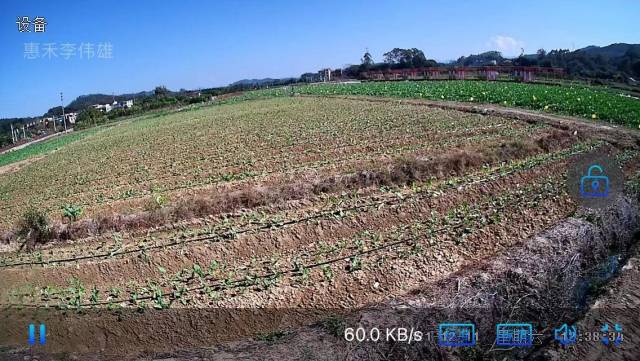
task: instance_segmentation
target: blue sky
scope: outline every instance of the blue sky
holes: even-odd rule
[[[0,29],[0,118],[41,115],[49,108],[60,104],[59,92],[64,91],[66,104],[81,94],[139,92],[163,84],[173,90],[221,86],[243,78],[288,77],[326,67],[337,67],[358,62],[367,47],[377,61],[381,61],[383,53],[395,47],[415,47],[423,50],[427,57],[442,61],[488,50],[500,50],[506,55],[517,55],[523,47],[528,54],[540,48],[578,48],[590,45],[606,45],[616,42],[640,43],[640,1],[554,1],[540,0],[533,2],[482,0],[467,3],[444,1],[368,1],[332,0],[194,1],[43,1],[11,0],[3,2]],[[18,32],[17,18],[43,16],[47,23],[45,33],[23,33]],[[25,43],[39,43],[38,59],[25,59]],[[111,59],[97,58],[98,44],[112,44]],[[93,58],[80,57],[80,43],[93,45]],[[64,59],[60,50],[63,43],[75,45],[75,53]],[[45,43],[51,43],[57,57],[46,53]]]

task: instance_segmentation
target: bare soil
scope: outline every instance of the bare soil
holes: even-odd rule
[[[548,337],[551,325],[566,318],[587,328],[616,312],[614,306],[595,317],[598,304],[638,305],[636,288],[620,291],[635,279],[633,258],[604,296],[584,289],[590,274],[613,255],[626,261],[636,241],[640,222],[637,195],[632,188],[611,207],[598,215],[576,206],[564,190],[564,171],[572,162],[570,149],[585,142],[604,141],[600,148],[626,158],[624,172],[630,179],[640,170],[638,133],[632,131],[544,114],[491,107],[447,103],[366,98],[373,102],[406,102],[419,108],[438,107],[508,119],[551,126],[536,130],[526,139],[497,138],[485,143],[440,149],[415,149],[399,159],[377,156],[363,162],[354,161],[291,175],[275,174],[245,182],[180,191],[178,201],[160,210],[89,218],[74,225],[57,224],[57,241],[25,253],[4,251],[0,268],[0,319],[7,326],[0,331],[1,357],[24,360],[27,355],[43,360],[67,357],[73,359],[213,359],[280,360],[284,359],[371,360],[428,359],[451,360],[482,359],[563,359],[546,336],[532,349],[513,351],[498,350],[493,344],[495,322],[535,320],[537,329]],[[432,335],[429,341],[409,345],[398,342],[352,343],[343,340],[344,326],[379,327],[409,325]],[[474,349],[447,349],[436,346],[432,333],[438,321],[475,322],[481,338]],[[47,322],[49,343],[36,349],[23,349],[25,321]],[[574,358],[598,355],[590,346],[580,344]]]

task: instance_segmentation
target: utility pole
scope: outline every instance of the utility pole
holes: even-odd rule
[[[66,133],[67,129],[65,115],[64,109],[63,98],[63,94],[64,93],[60,92],[61,103],[62,109],[62,119],[64,126],[64,130]]]

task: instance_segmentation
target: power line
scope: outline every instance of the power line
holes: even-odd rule
[[[60,92],[61,103],[62,111],[62,119],[64,127],[64,130],[66,133],[67,129],[65,115],[63,100],[63,94],[64,93]],[[55,122],[54,123],[55,125]]]

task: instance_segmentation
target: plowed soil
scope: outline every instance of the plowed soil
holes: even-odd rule
[[[551,268],[580,256],[576,278],[599,266],[614,249],[621,258],[634,245],[637,228],[637,176],[640,152],[637,132],[567,118],[498,108],[468,107],[459,104],[379,99],[294,97],[251,101],[129,121],[86,138],[0,176],[3,239],[5,243],[0,263],[0,305],[6,328],[0,332],[0,355],[9,359],[35,353],[43,360],[63,354],[79,359],[128,359],[157,357],[231,359],[302,358],[330,346],[325,359],[393,359],[412,356],[466,359],[472,354],[416,349],[354,346],[342,342],[339,326],[327,327],[327,320],[380,317],[400,303],[434,315],[446,307],[461,308],[461,322],[488,311],[525,304],[521,317],[542,313],[555,302],[566,302],[577,283],[563,279],[554,289]],[[603,152],[617,158],[628,180],[625,197],[601,215],[579,207],[566,193],[565,175],[575,158],[591,152]],[[26,242],[18,235],[20,212],[28,204],[46,212],[52,221],[52,237],[46,242]],[[23,320],[47,320],[50,343],[25,350]],[[59,208],[67,203],[84,207],[83,217],[74,222],[62,218]],[[526,260],[521,266],[537,276],[529,284],[510,266],[514,259]],[[571,312],[572,319],[581,319],[600,295],[581,297],[585,310]],[[491,344],[483,344],[477,357],[492,355]],[[44,181],[69,185],[55,189],[43,187]],[[517,352],[499,356],[525,358],[531,355]],[[604,218],[619,226],[613,230],[601,224]],[[382,314],[363,310],[382,306]],[[587,239],[604,246],[584,246]],[[539,295],[530,304],[528,294]]]

